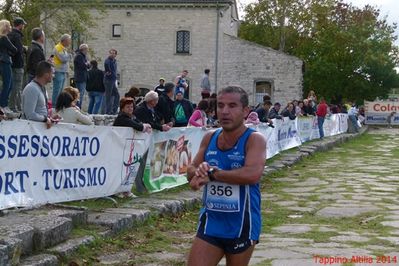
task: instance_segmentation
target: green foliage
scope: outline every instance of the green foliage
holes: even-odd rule
[[[394,45],[396,25],[389,25],[385,18],[379,19],[379,10],[374,7],[367,5],[361,9],[344,3],[339,0],[277,0],[273,1],[259,0],[258,2],[247,6],[245,19],[240,29],[239,35],[243,38],[300,57],[305,63],[304,81],[305,95],[312,89],[329,100],[339,100],[343,98],[350,100],[371,100],[378,96],[385,96],[391,88],[399,85],[399,77],[394,68],[399,63],[398,47]]]
[[[28,23],[24,30],[25,44],[29,44],[31,40],[30,31],[36,27],[42,27],[46,33],[46,37],[56,42],[64,32],[79,37],[74,39],[78,42],[83,42],[83,36],[86,38],[91,37],[88,33],[88,29],[95,25],[96,20],[105,13],[105,6],[102,0],[69,1],[61,0],[48,1],[42,0],[4,0],[0,6],[0,10],[1,16],[11,21],[17,16],[23,17]]]

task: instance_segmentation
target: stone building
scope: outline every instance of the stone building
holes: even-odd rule
[[[269,93],[274,101],[285,102],[302,97],[302,61],[295,57],[237,38],[239,23],[236,1],[232,0],[106,0],[107,12],[98,22],[97,26],[91,29],[91,34],[94,38],[80,40],[88,43],[96,56],[104,60],[110,48],[118,49],[117,57],[119,70],[120,90],[125,91],[132,85],[142,88],[152,89],[157,84],[160,77],[164,77],[167,81],[171,81],[184,69],[189,70],[190,99],[197,103],[200,98],[199,84],[205,68],[211,69],[210,78],[214,92],[227,85],[240,85],[249,93],[251,105],[261,101],[264,94]]]

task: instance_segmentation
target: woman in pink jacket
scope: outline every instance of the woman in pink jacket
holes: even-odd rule
[[[208,109],[209,105],[208,101],[206,100],[201,100],[198,104],[198,106],[196,110],[194,111],[189,120],[188,124],[189,128],[190,126],[195,127],[202,127],[206,126],[207,118],[206,112],[204,112]]]

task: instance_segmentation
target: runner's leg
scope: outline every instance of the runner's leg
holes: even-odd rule
[[[196,237],[193,242],[190,252],[187,265],[190,266],[216,266],[222,258],[224,255],[224,251],[218,247],[215,246],[197,237]]]
[[[243,266],[248,265],[254,249],[255,247],[255,245],[253,245],[248,248],[248,249],[241,253],[237,254],[226,254],[226,265],[229,266]]]

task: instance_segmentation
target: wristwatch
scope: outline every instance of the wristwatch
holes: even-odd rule
[[[216,179],[214,174],[218,171],[218,169],[213,167],[211,167],[208,171],[207,173],[208,175],[209,180],[211,181],[215,181]]]

